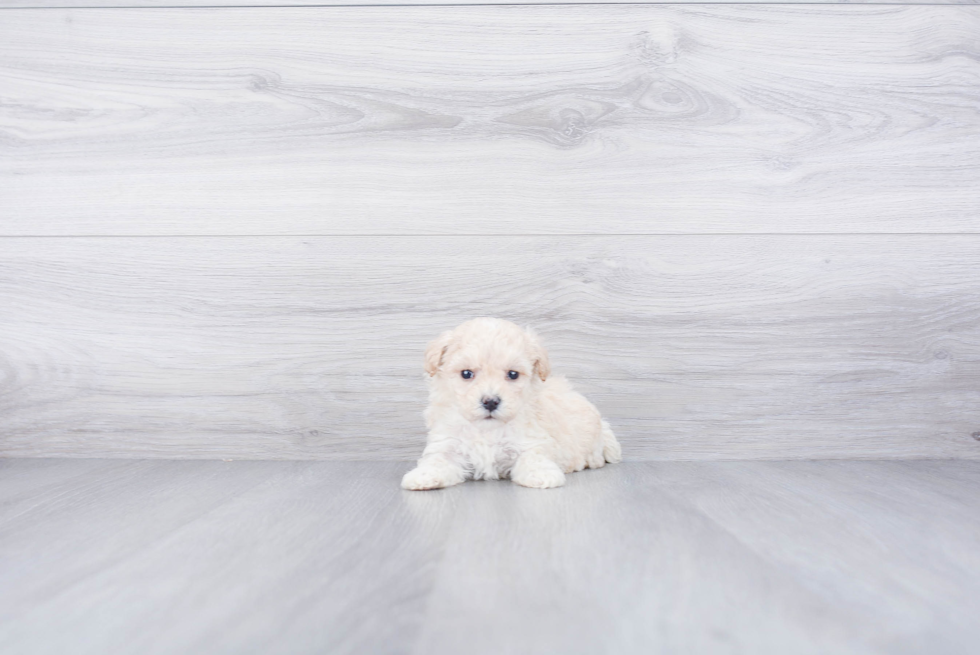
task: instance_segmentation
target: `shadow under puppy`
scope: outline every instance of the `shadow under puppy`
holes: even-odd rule
[[[621,449],[613,433],[596,408],[572,387],[564,377],[551,375],[547,354],[534,334],[500,318],[476,318],[446,332],[429,344],[425,354],[425,369],[429,376],[430,397],[425,417],[429,432],[426,446],[416,468],[406,473],[401,483],[405,489],[418,490],[442,488],[471,479],[495,480],[508,477],[525,487],[548,488],[565,484],[565,474],[621,461]]]

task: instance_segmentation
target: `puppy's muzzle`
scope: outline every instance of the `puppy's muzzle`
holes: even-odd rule
[[[484,396],[481,400],[482,405],[490,414],[497,409],[501,403],[501,399],[497,396]]]

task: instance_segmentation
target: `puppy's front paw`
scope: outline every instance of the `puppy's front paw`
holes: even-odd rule
[[[555,463],[548,460],[539,460],[532,464],[516,467],[512,475],[512,480],[519,485],[532,488],[546,489],[561,486],[565,483],[565,475]]]
[[[405,489],[410,490],[426,490],[443,488],[457,483],[458,481],[449,479],[440,470],[430,467],[418,467],[405,474],[400,485]]]

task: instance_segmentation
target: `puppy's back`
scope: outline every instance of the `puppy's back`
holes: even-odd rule
[[[556,442],[555,460],[567,472],[577,471],[586,467],[595,468],[601,467],[607,461],[618,461],[619,446],[613,434],[595,406],[582,395],[576,391],[565,377],[553,375],[542,383],[538,398],[538,416],[540,423]],[[606,459],[606,452],[615,459]]]

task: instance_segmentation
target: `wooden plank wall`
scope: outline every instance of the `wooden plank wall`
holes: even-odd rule
[[[0,8],[101,8],[106,7],[123,8],[182,7],[266,7],[270,6],[293,7],[338,6],[431,6],[453,5],[458,6],[495,4],[477,0],[427,0],[423,3],[406,0],[0,0]],[[978,4],[979,0],[942,0],[938,2],[926,3],[915,0],[786,0],[777,4],[835,4],[841,3],[901,5],[941,4],[962,5]],[[496,4],[524,5],[615,4],[651,4],[636,0],[542,0],[533,2],[513,2]],[[673,0],[666,5],[689,4],[693,5],[704,4],[776,4],[765,0],[740,0],[722,3],[706,0]]]
[[[5,1],[0,7],[0,456],[412,459],[423,442],[421,350],[436,333],[474,315],[497,315],[535,326],[550,346],[555,369],[572,377],[609,418],[632,459],[980,457],[980,7],[943,5],[665,5],[63,8]]]

